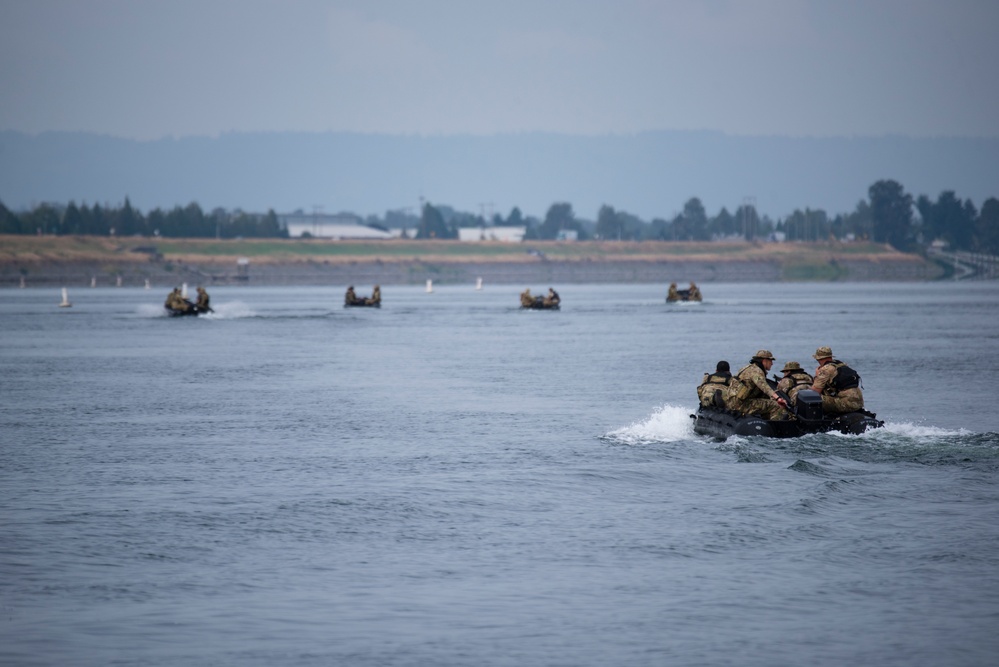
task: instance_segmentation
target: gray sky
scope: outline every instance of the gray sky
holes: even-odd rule
[[[80,130],[138,139],[248,131],[349,131],[401,134],[483,134],[547,131],[572,134],[628,134],[645,130],[710,129],[738,135],[840,136],[879,135],[999,137],[999,38],[999,3],[994,0],[347,0],[0,0],[0,129],[25,131]]]

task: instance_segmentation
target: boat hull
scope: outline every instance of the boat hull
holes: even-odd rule
[[[882,427],[885,423],[877,419],[875,414],[865,411],[860,411],[836,415],[824,416],[820,419],[808,420],[797,418],[785,420],[769,420],[756,416],[746,416],[719,408],[701,406],[696,414],[690,415],[694,422],[694,432],[723,440],[734,435],[779,438],[792,438],[814,433],[835,432],[847,434],[860,434],[869,430]]]

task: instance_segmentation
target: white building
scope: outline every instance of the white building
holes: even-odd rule
[[[300,238],[306,235],[316,238],[322,238],[342,240],[351,239],[371,240],[390,239],[394,237],[392,233],[359,224],[356,218],[350,216],[322,214],[317,213],[311,214],[295,214],[278,215],[281,224],[288,230],[289,238]]]
[[[515,243],[521,242],[526,232],[526,226],[515,226],[507,227],[501,226],[499,227],[487,227],[459,228],[459,240],[465,242],[488,241],[497,241]]]

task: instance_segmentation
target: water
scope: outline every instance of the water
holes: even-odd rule
[[[999,371],[999,283],[704,285],[705,303],[665,305],[663,285],[561,285],[562,312],[519,311],[520,286],[385,287],[382,310],[339,308],[343,289],[221,288],[211,289],[216,316],[167,319],[159,307],[167,290],[70,288],[71,308],[58,308],[59,290],[0,290],[0,665],[554,665],[987,665],[999,651],[999,441],[992,380]],[[738,368],[761,346],[812,369],[811,352],[823,343],[862,373],[868,407],[888,422],[885,429],[860,436],[820,435],[786,441],[746,438],[717,442],[692,434],[696,383],[722,357]]]

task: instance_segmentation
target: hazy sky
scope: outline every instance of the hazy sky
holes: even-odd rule
[[[537,131],[577,134],[632,133],[645,130],[711,129],[741,135],[841,136],[898,134],[914,136],[999,136],[999,0],[161,0],[0,0],[0,130],[81,130],[139,139],[246,131],[352,131],[401,134],[484,134]]]

